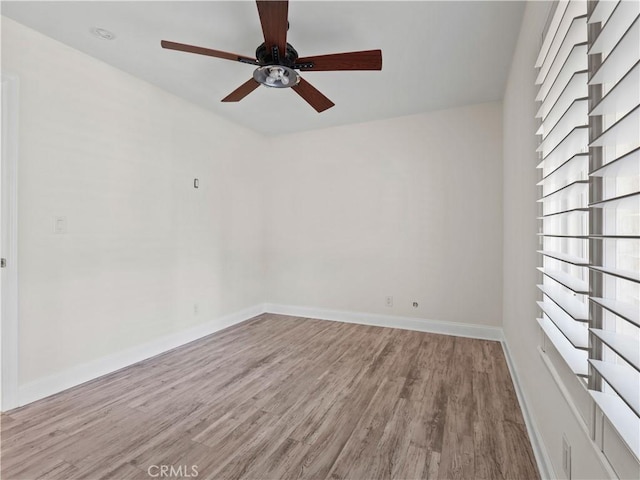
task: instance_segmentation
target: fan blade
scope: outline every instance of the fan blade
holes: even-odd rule
[[[295,86],[291,88],[299,95],[319,113],[324,111],[336,105],[308,82],[301,78],[299,83]]]
[[[284,58],[286,54],[286,41],[288,25],[288,1],[272,0],[257,0],[256,2],[265,41],[265,46],[270,54],[273,46],[278,46],[279,56]]]
[[[313,67],[307,68],[300,66],[300,71],[328,71],[351,70],[382,70],[382,54],[381,50],[371,50],[367,51],[350,52],[299,58],[295,61],[298,66],[307,63],[313,63]]]
[[[162,40],[161,43],[162,48],[186,52],[209,56],[236,61],[241,61],[257,64],[256,59],[232,53],[195,46]]]
[[[237,102],[241,100],[258,87],[260,84],[252,78],[246,82],[239,87],[226,97],[220,101],[224,102]]]

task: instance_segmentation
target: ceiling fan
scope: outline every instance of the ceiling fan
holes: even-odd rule
[[[331,107],[335,104],[299,75],[299,71],[382,70],[382,57],[381,50],[372,50],[303,57],[299,57],[297,51],[287,42],[288,18],[288,0],[257,0],[256,2],[265,41],[258,47],[254,58],[227,52],[162,40],[160,45],[164,48],[210,56],[244,63],[256,66],[253,77],[243,84],[222,100],[222,102],[239,102],[260,85],[277,88],[291,88],[319,113]]]

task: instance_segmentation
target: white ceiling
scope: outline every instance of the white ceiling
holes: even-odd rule
[[[1,2],[2,14],[88,54],[256,131],[270,134],[292,132],[393,117],[501,99],[524,8],[524,2],[378,1],[292,1],[289,8],[290,29],[287,38],[301,56],[381,48],[383,53],[383,72],[307,72],[302,75],[337,105],[319,114],[289,89],[259,88],[239,103],[220,103],[221,99],[252,76],[252,66],[231,61],[162,49],[159,44],[162,39],[254,56],[255,48],[263,41],[256,7],[253,1],[210,2],[164,1],[120,2],[80,1],[46,2]],[[90,34],[92,27],[100,27],[116,33],[116,39],[108,42]]]

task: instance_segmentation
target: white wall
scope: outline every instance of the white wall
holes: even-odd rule
[[[270,303],[413,317],[485,325],[500,325],[502,297],[502,128],[500,103],[490,103],[443,111],[283,136],[272,139],[266,197],[268,204],[266,229],[267,299]],[[387,294],[394,297],[393,308],[384,305]],[[419,308],[412,308],[412,301],[419,302]]]
[[[2,68],[20,76],[19,205],[19,286],[20,330],[19,381],[21,385],[263,302],[262,199],[262,175],[253,157],[260,137],[161,90],[3,17],[2,22]],[[69,225],[67,234],[53,234],[54,216],[65,216]],[[200,178],[200,189],[193,189],[193,177]]]
[[[540,45],[542,33],[550,5],[542,2],[528,2],[506,89],[503,105],[504,144],[504,259],[503,328],[510,351],[535,424],[538,428],[557,478],[566,478],[562,465],[562,435],[566,435],[572,449],[572,479],[597,479],[608,478],[610,474],[605,468],[575,410],[565,398],[538,351],[541,335],[535,319],[537,315],[537,256],[536,185],[537,179],[536,132],[535,107],[534,65]],[[576,377],[559,365],[558,374],[562,376],[566,385],[574,392],[579,393]]]

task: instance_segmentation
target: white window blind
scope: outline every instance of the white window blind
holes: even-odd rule
[[[541,283],[538,287],[541,293],[539,325],[569,368],[583,381],[598,409],[635,456],[640,460],[640,1],[599,1],[573,0],[558,2],[536,62],[540,126],[538,130],[541,179],[539,183]],[[594,439],[602,448],[602,440]]]
[[[590,393],[598,406],[638,459],[640,459],[640,94],[640,1],[599,1],[591,5],[588,20],[591,30],[588,53],[590,57],[589,85],[593,93],[590,103],[590,205],[591,209],[590,242],[591,260],[590,291],[591,295],[589,364],[590,368]]]
[[[589,158],[587,30],[587,2],[583,1],[559,2],[552,18],[537,61],[538,74],[535,82],[539,87],[537,99],[541,103],[537,115],[541,122],[537,133],[540,137],[538,150],[541,160],[538,166],[541,172],[539,200],[541,204],[540,229],[540,244],[542,283],[538,285],[542,299],[538,304],[541,312],[538,322],[548,338],[573,372],[586,382],[589,372],[588,361],[589,339],[589,304],[587,296],[589,292]]]

